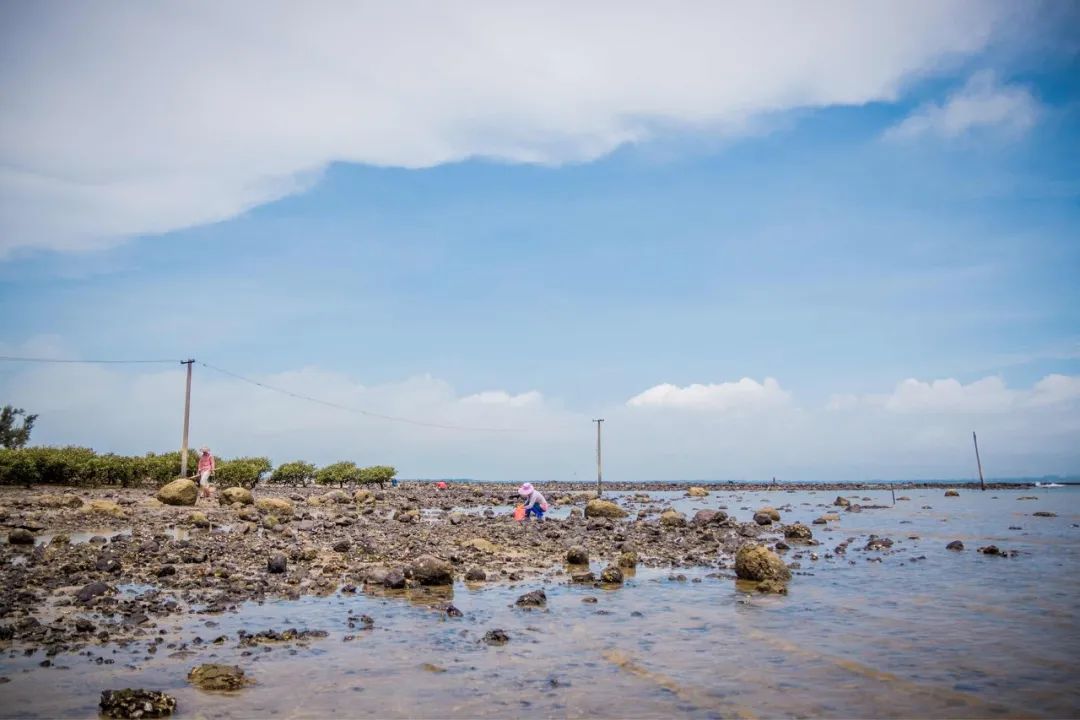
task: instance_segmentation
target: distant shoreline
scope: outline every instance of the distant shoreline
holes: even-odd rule
[[[980,489],[980,482],[970,480],[927,480],[923,481],[885,480],[834,482],[802,481],[779,481],[775,483],[767,481],[693,480],[673,480],[669,481],[603,481],[602,486],[603,490],[620,491],[653,491],[681,489],[692,486],[699,486],[717,490],[759,491],[764,490],[890,490],[913,489]],[[986,481],[986,490],[1027,488],[1040,489],[1052,482],[1064,486],[1080,486],[1080,479],[1069,478],[1065,479],[1009,479]],[[518,483],[505,481],[460,479],[415,479],[398,481],[403,484],[423,484],[443,481],[448,483],[470,485],[517,485]],[[560,489],[577,491],[596,490],[596,481],[537,480],[532,482],[540,486],[556,486]]]

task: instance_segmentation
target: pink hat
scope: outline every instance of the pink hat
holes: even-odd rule
[[[518,492],[520,496],[526,497],[532,494],[534,490],[532,484],[527,482],[519,487]]]

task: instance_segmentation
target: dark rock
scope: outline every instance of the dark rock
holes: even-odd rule
[[[113,589],[104,583],[100,582],[94,582],[86,585],[76,592],[76,599],[81,603],[87,603],[94,598],[109,592]]]
[[[767,513],[761,512],[756,512],[753,517],[754,522],[761,526],[771,525],[773,521],[771,516]]]
[[[517,598],[515,604],[520,607],[545,607],[547,601],[546,594],[543,589],[539,589],[524,594]]]
[[[443,609],[448,617],[462,617],[463,615],[462,611],[452,604],[447,604]]]
[[[589,562],[589,557],[587,549],[582,546],[574,546],[569,548],[566,554],[566,562],[570,564],[579,565],[587,565]]]
[[[406,585],[406,579],[402,570],[400,569],[391,569],[385,576],[382,582],[383,586],[388,589],[403,589]]]
[[[964,545],[961,541],[957,540],[958,541],[953,541],[947,544],[946,549],[956,551],[960,551],[964,550]]]
[[[33,545],[35,542],[35,535],[28,530],[21,528],[16,528],[8,532],[8,543],[12,545]]]
[[[352,544],[347,540],[340,540],[333,545],[332,548],[335,552],[344,553],[348,552]]]
[[[703,525],[716,524],[720,523],[727,519],[727,513],[719,510],[711,510],[703,509],[696,512],[692,519],[692,523],[699,526]]]
[[[637,552],[630,550],[624,550],[620,555],[617,563],[619,567],[630,569],[636,568],[639,560]]]
[[[465,573],[465,580],[468,582],[482,582],[487,580],[486,573],[481,569],[476,567],[472,567]]]
[[[571,582],[576,583],[591,583],[595,581],[595,575],[590,570],[585,572],[571,573]]]
[[[864,548],[865,550],[869,551],[884,550],[892,547],[893,541],[889,538],[882,538],[872,535]]]
[[[82,633],[94,632],[96,628],[92,622],[84,618],[77,618],[75,624],[76,631]]]
[[[850,501],[845,498],[841,496],[839,496],[834,500],[833,505],[839,507],[847,507],[851,505]]]
[[[154,574],[158,577],[162,577],[174,575],[176,574],[176,567],[170,564],[159,567]]]
[[[172,714],[176,707],[176,699],[166,694],[158,691],[127,688],[122,690],[107,690],[102,692],[99,704],[102,715],[109,718],[157,718],[166,717]]]
[[[762,593],[770,593],[787,595],[788,591],[786,583],[780,580],[772,579],[767,579],[758,583],[756,587],[757,592]]]
[[[798,541],[807,541],[812,539],[813,535],[809,527],[801,523],[797,523],[786,527],[784,534],[787,539]]]
[[[113,573],[119,573],[122,569],[122,564],[117,558],[109,554],[102,554],[98,559],[95,566],[98,571]]]
[[[276,553],[267,560],[267,569],[269,573],[278,574],[286,572],[287,566],[287,559],[285,555],[281,553]]]
[[[484,636],[483,641],[489,645],[505,645],[510,639],[509,635],[502,629],[491,629]]]
[[[1032,514],[1037,517],[1057,517],[1056,513],[1048,511],[1037,511]]]

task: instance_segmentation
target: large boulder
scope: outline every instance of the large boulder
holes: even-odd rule
[[[252,505],[254,502],[254,497],[250,490],[240,487],[232,487],[222,490],[219,496],[219,502],[223,505],[228,505],[238,503],[245,505]]]
[[[28,530],[21,528],[17,528],[9,531],[8,536],[8,543],[14,545],[33,545],[35,542],[35,537],[33,533]]]
[[[598,517],[618,519],[626,517],[629,513],[614,502],[598,499],[590,499],[586,505],[585,512],[585,517]]]
[[[737,577],[746,580],[758,581],[765,580],[788,580],[791,576],[790,571],[776,553],[761,545],[747,544],[740,548],[736,554],[735,567]]]
[[[453,567],[447,562],[430,555],[423,555],[412,564],[411,569],[413,579],[422,586],[440,586],[453,584]]]
[[[785,538],[797,541],[808,541],[813,538],[813,534],[810,528],[800,523],[796,523],[787,527],[784,532]]]
[[[834,506],[841,507],[846,507],[851,505],[850,501],[845,498],[841,496],[837,496],[833,503]]]
[[[754,522],[758,524],[763,526],[772,524],[772,520],[771,516],[767,513],[758,511],[754,514],[753,518]]]
[[[687,495],[691,497],[704,497],[708,496],[708,492],[705,488],[697,486],[692,486],[687,490]]]
[[[288,517],[292,516],[294,509],[292,502],[283,498],[268,497],[264,498],[260,498],[255,502],[255,506],[260,510],[274,515],[278,517]]]
[[[194,506],[198,497],[198,487],[194,481],[184,478],[172,481],[160,488],[156,495],[157,500],[167,505],[182,506]]]
[[[726,512],[719,510],[713,510],[703,509],[697,511],[694,515],[692,521],[693,525],[705,525],[721,523],[725,521],[728,517]]]
[[[39,497],[38,502],[42,507],[53,508],[80,508],[83,504],[82,499],[71,493],[65,493],[61,495],[46,494]]]
[[[769,506],[765,506],[758,510],[757,513],[764,514],[768,516],[773,522],[779,522],[781,518],[780,513],[775,509]]]
[[[206,663],[192,669],[187,676],[190,683],[204,690],[217,691],[237,690],[243,688],[247,682],[244,670],[237,666],[226,665],[213,663]]]
[[[660,525],[668,527],[682,527],[686,525],[686,518],[684,514],[673,509],[668,509],[663,512],[660,517]]]
[[[609,565],[602,570],[600,578],[601,582],[609,584],[622,584],[624,579],[623,571],[617,565]]]
[[[123,510],[116,502],[100,499],[94,499],[83,505],[80,511],[88,513],[101,513],[110,515],[116,517],[121,517],[125,514]]]
[[[572,546],[567,550],[566,557],[566,563],[574,565],[589,565],[589,555],[587,549],[582,546]]]

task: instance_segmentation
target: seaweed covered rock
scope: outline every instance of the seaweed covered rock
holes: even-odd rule
[[[164,504],[178,506],[194,506],[198,496],[198,488],[195,482],[189,479],[182,478],[173,481],[165,485],[158,490],[155,498]]]
[[[609,584],[622,584],[624,580],[624,576],[622,571],[617,565],[609,565],[602,570],[600,577],[601,582]]]
[[[158,718],[170,716],[176,708],[176,699],[160,691],[127,688],[120,690],[104,690],[99,703],[101,714],[109,718]]]
[[[739,579],[758,581],[773,579],[787,581],[791,576],[790,571],[776,553],[761,545],[747,544],[740,548],[736,554],[735,565],[736,574]]]
[[[61,495],[46,494],[38,497],[38,504],[43,507],[50,508],[79,508],[84,504],[82,499],[71,493],[65,493]]]
[[[411,572],[414,580],[421,585],[426,586],[453,585],[453,567],[447,562],[430,555],[424,555],[417,559],[411,566]]]
[[[260,510],[274,515],[278,517],[291,517],[294,511],[294,507],[291,501],[281,498],[268,497],[259,499],[255,502],[255,506]]]
[[[660,519],[660,525],[668,527],[682,527],[686,525],[686,518],[684,514],[673,509],[668,509],[661,514]]]
[[[227,505],[237,503],[244,505],[252,505],[254,502],[254,498],[250,490],[240,487],[232,487],[222,490],[219,496],[219,502],[223,505]]]
[[[81,512],[92,513],[101,513],[110,515],[116,517],[120,517],[124,515],[123,509],[115,502],[109,500],[99,499],[94,499],[85,504],[81,508]]]
[[[587,549],[582,546],[573,546],[567,550],[566,557],[566,563],[574,565],[587,565],[589,562],[589,555]]]
[[[208,663],[197,666],[190,671],[187,677],[190,683],[204,690],[219,691],[237,690],[243,688],[247,683],[244,670],[237,666]]]
[[[588,501],[584,511],[585,517],[592,518],[598,517],[603,518],[619,519],[627,516],[628,512],[613,502],[599,499],[593,499]]]
[[[631,569],[636,568],[639,560],[637,552],[630,550],[624,550],[620,555],[617,562],[617,565],[622,568]]]
[[[785,538],[796,541],[808,541],[813,538],[813,534],[810,528],[800,522],[789,526],[785,530]]]
[[[687,495],[691,497],[707,497],[709,493],[705,488],[698,486],[692,486],[687,490]]]
[[[33,545],[35,542],[35,537],[33,533],[28,530],[21,528],[17,528],[9,531],[8,536],[8,543],[14,545]]]

